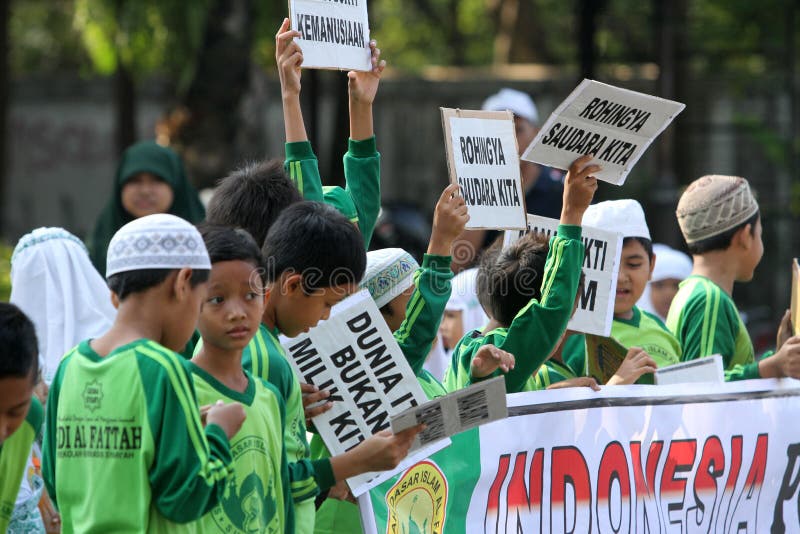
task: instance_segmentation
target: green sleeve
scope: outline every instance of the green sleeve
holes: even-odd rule
[[[703,292],[696,292],[687,302],[683,311],[683,319],[680,331],[675,333],[681,343],[682,351],[681,361],[688,361],[716,354],[722,355],[725,370],[728,366],[735,353],[735,342],[739,327],[738,313],[728,305],[728,300],[723,298],[722,291],[715,287]]]
[[[419,376],[437,334],[442,317],[451,292],[451,281],[453,274],[450,268],[451,257],[425,254],[421,268],[414,274],[415,289],[406,307],[406,318],[398,329],[394,332],[394,336],[413,371],[415,375]]]
[[[542,282],[540,301],[532,300],[518,313],[507,330],[501,334],[490,332],[485,335],[482,344],[492,344],[514,355],[515,367],[505,375],[507,393],[521,392],[528,380],[547,359],[558,343],[573,312],[584,255],[584,246],[581,240],[581,226],[559,225],[557,235],[551,239]],[[498,370],[488,377],[501,376],[502,372]],[[468,386],[473,380],[469,377]],[[471,365],[467,362],[467,371]],[[470,361],[474,354],[469,354]]]
[[[727,369],[724,371],[725,381],[735,381],[761,378],[758,367],[758,362],[754,362],[746,365],[738,364],[734,365],[731,369]]]
[[[178,523],[186,523],[197,519],[212,509],[218,503],[218,490],[222,490],[227,479],[233,472],[230,446],[227,436],[219,426],[210,424],[203,428],[201,421],[193,384],[190,374],[177,355],[163,351],[141,349],[142,355],[139,360],[139,372],[148,403],[147,411],[154,447],[155,456],[149,470],[149,477],[153,502],[164,517]]]
[[[285,158],[284,167],[290,178],[301,194],[306,200],[322,202],[323,198],[322,185],[317,158],[309,141],[305,141],[285,143]]]
[[[380,210],[381,197],[380,186],[380,155],[377,150],[375,136],[368,139],[357,141],[349,138],[347,152],[343,158],[346,191],[351,197],[356,208],[359,220],[358,225],[363,237],[366,249],[368,248]]]
[[[65,371],[72,357],[68,355],[60,364],[50,386],[46,405],[42,451],[42,474],[47,492],[54,506],[58,509],[55,474],[55,459],[57,439],[57,412],[60,394],[60,389]]]
[[[31,402],[28,413],[26,416],[26,422],[30,425],[34,432],[35,436],[40,437],[43,429],[44,410],[42,405],[38,398],[34,395],[31,399]]]
[[[580,377],[587,376],[586,367],[586,353],[585,336],[582,334],[575,334],[568,337],[565,341],[562,351],[562,360],[567,368],[572,371],[575,377]]]
[[[293,497],[291,491],[291,467],[289,463],[286,451],[285,442],[281,442],[281,484],[283,495],[285,525],[284,532],[290,533],[294,531],[294,512]],[[284,436],[284,431],[286,423],[285,403],[279,391],[271,384],[265,380],[261,379],[262,383],[266,389],[270,390],[274,395],[277,401],[280,418],[280,434]]]

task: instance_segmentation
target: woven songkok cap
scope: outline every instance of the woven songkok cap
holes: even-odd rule
[[[382,308],[414,284],[413,276],[420,266],[411,254],[400,248],[388,248],[367,252],[367,265],[364,277],[360,286],[368,289],[378,308]]]
[[[211,270],[210,259],[201,235],[193,225],[177,216],[166,214],[156,214],[137,219],[125,225],[116,232],[110,242],[107,254],[106,278],[118,273],[137,270],[158,269],[176,269],[189,268],[203,270]]]
[[[740,177],[716,175],[708,175],[700,178],[691,183],[680,198],[676,212],[679,225],[688,245],[723,233],[742,224],[758,212],[759,208],[746,179]]]

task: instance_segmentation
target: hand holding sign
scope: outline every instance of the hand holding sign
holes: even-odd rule
[[[310,68],[340,69],[370,71],[368,11],[366,0],[290,0],[292,27],[300,32],[299,43],[304,53],[306,60],[303,67]]]
[[[278,68],[280,81],[283,95],[291,94],[299,96],[301,87],[301,68],[303,61],[303,54],[301,48],[294,39],[300,36],[300,32],[289,29],[289,19],[285,18],[276,35],[276,51],[275,55]]]
[[[458,194],[459,188],[457,184],[450,184],[445,189],[436,205],[431,236],[427,253],[436,255],[447,256],[451,254],[452,244],[464,230],[466,224],[469,220],[468,210],[463,198]]]
[[[378,472],[394,469],[407,455],[417,435],[426,428],[423,423],[394,434],[390,429],[383,430],[366,439],[348,451],[331,458],[331,466],[335,480],[343,480],[351,478],[365,472]]]
[[[575,160],[570,166],[565,181],[562,212],[560,223],[565,224],[581,226],[583,215],[589,206],[598,187],[597,180],[593,175],[601,170],[600,165],[590,164],[592,155],[585,155]]]
[[[381,76],[386,66],[386,61],[380,59],[381,53],[376,41],[372,40],[369,45],[370,53],[371,70],[367,71],[356,71],[352,70],[348,72],[348,83],[349,97],[351,105],[372,105],[376,96]]]

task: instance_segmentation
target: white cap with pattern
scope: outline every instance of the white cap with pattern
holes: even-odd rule
[[[188,268],[204,270],[211,270],[211,265],[208,253],[200,233],[193,225],[177,216],[166,214],[157,214],[140,218],[130,222],[118,230],[110,241],[107,254],[106,278],[122,272],[151,269],[175,269]]]
[[[360,284],[360,288],[367,288],[379,309],[390,302],[414,284],[414,274],[420,266],[411,254],[400,248],[388,248],[367,252],[367,264],[365,274]]]
[[[637,200],[629,199],[621,199],[623,200],[605,201],[589,206],[584,215],[582,221],[583,225],[623,234],[623,238],[636,237],[651,239],[651,237],[643,209]]]

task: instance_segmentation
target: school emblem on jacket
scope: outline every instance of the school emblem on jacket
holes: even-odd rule
[[[96,379],[85,385],[82,397],[83,395],[84,404],[86,409],[93,413],[97,410],[101,408],[101,404],[104,396],[103,391],[102,384]]]
[[[237,468],[235,474],[231,476],[219,501],[219,505],[210,513],[221,532],[232,533],[278,533],[280,529],[274,482],[277,473],[260,470],[256,473],[256,467],[265,463],[261,461],[250,461],[240,459],[245,455],[260,455],[266,457],[266,445],[262,437],[248,436],[232,444],[231,451]]]
[[[441,534],[445,525],[448,490],[447,479],[437,465],[430,460],[424,460],[414,465],[404,472],[400,479],[386,492],[386,501],[389,514],[387,525],[387,534]]]

